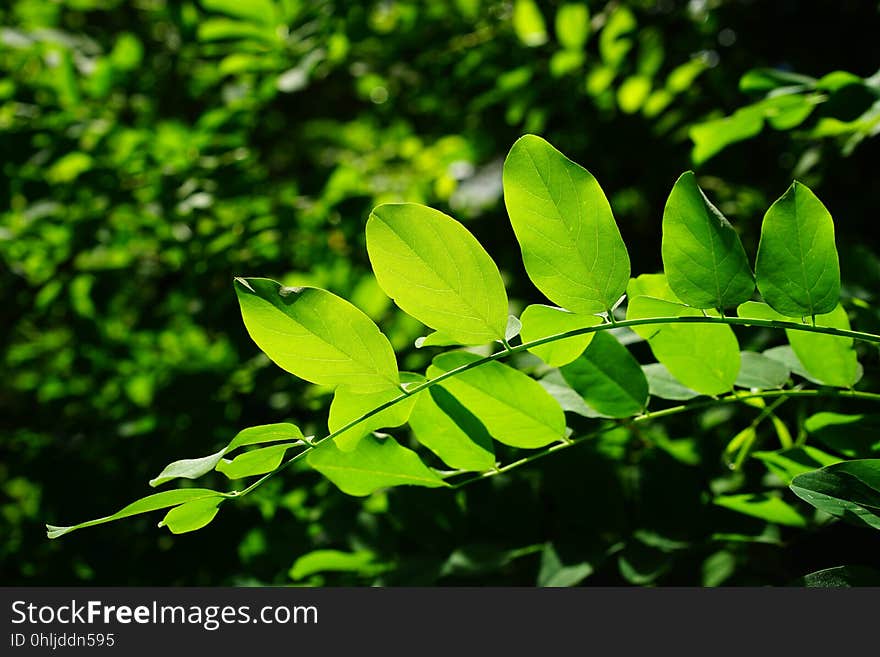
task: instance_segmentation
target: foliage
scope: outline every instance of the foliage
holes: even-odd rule
[[[425,328],[395,309],[370,275],[363,224],[381,203],[426,203],[463,222],[496,259],[514,316],[547,303],[529,284],[504,217],[501,180],[504,153],[523,132],[540,132],[600,178],[636,272],[660,269],[660,212],[676,172],[692,168],[707,197],[736,227],[746,252],[756,253],[761,214],[794,177],[811,187],[835,215],[844,286],[840,311],[862,330],[878,333],[876,241],[859,228],[874,207],[871,186],[877,139],[844,154],[833,137],[803,140],[801,132],[769,130],[696,166],[690,159],[690,126],[734,112],[744,102],[736,81],[755,67],[823,74],[840,69],[870,79],[878,15],[871,3],[848,4],[830,13],[783,2],[756,12],[742,3],[534,2],[530,22],[515,18],[518,3],[487,0],[446,2],[115,2],[14,0],[0,7],[0,141],[4,158],[0,200],[0,287],[4,300],[0,449],[0,567],[6,583],[187,584],[286,583],[299,557],[318,552],[298,573],[304,583],[788,583],[808,572],[847,563],[878,567],[874,535],[840,522],[795,532],[711,504],[715,496],[765,490],[766,468],[752,455],[787,437],[841,458],[875,457],[870,403],[842,397],[802,397],[771,409],[723,403],[614,431],[454,492],[403,486],[350,498],[301,460],[242,499],[220,505],[222,520],[182,535],[151,531],[147,515],[46,542],[40,521],[60,522],[140,496],[169,460],[219,452],[242,427],[295,422],[307,437],[338,429],[362,412],[370,394],[301,384],[258,352],[242,327],[231,282],[237,274],[267,275],[285,287],[319,287],[350,300],[385,331],[404,371],[424,371],[436,350],[413,346]],[[439,384],[416,398],[422,423],[409,422],[428,466],[479,470],[512,461],[514,448],[489,440],[482,424]],[[586,333],[517,353],[505,362],[529,374],[566,409],[567,423],[589,433],[596,413],[555,369],[595,335]],[[769,386],[779,374],[758,352],[794,367],[812,349],[772,347],[777,333],[734,328],[745,355],[738,380]],[[804,125],[826,114],[851,121],[867,96],[855,87],[818,107]],[[650,390],[702,403],[658,364],[644,367]],[[558,311],[521,330],[524,341],[588,325],[597,317],[566,314],[567,328],[551,329]],[[874,349],[855,343],[864,372],[857,388],[876,388]],[[201,476],[212,490],[233,487],[226,464]],[[736,471],[725,467],[743,451],[725,448],[743,430],[749,447]],[[847,49],[815,48],[830,34],[848,34]],[[842,340],[823,343],[849,364],[856,358]],[[639,363],[652,361],[648,342],[627,344]],[[246,467],[265,468],[285,447],[281,444]],[[376,420],[398,427],[402,402]],[[221,456],[221,463],[248,455],[257,445]],[[545,370],[542,349],[557,351]],[[443,344],[442,334],[418,343]]]

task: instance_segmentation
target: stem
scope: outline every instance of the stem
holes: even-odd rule
[[[857,340],[880,344],[880,335],[830,327],[825,327],[786,321],[736,317],[695,316],[657,317],[615,321],[572,330],[523,343],[512,348],[508,343],[503,350],[448,371],[409,389],[409,390],[371,410],[320,439],[311,441],[303,450],[281,464],[274,470],[264,475],[238,493],[232,492],[231,496],[239,497],[248,494],[267,480],[303,458],[307,453],[371,417],[411,396],[443,381],[490,362],[546,344],[572,337],[617,328],[661,324],[689,323],[738,325],[793,330],[851,338]],[[853,391],[832,391],[833,395],[809,395],[820,391],[770,391],[752,396],[848,396],[859,398],[880,400],[880,394],[860,393]],[[529,462],[544,455],[579,443],[586,437],[555,444],[543,452],[526,457],[521,462]],[[676,409],[665,409],[656,413],[648,413],[632,418],[633,422],[676,414],[669,412]],[[750,397],[746,395],[735,394],[734,396],[721,398],[733,401]],[[501,473],[507,470],[500,468],[489,472]],[[674,408],[689,409],[695,405]],[[714,403],[720,400],[713,400],[708,403]]]

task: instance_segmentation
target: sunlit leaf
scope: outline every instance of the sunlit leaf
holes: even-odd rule
[[[598,325],[604,320],[594,315],[579,315],[559,308],[537,304],[526,307],[521,316],[521,335],[523,342],[529,342],[560,333]],[[530,348],[531,352],[553,367],[559,367],[576,359],[584,350],[593,338],[594,332],[556,341]]]

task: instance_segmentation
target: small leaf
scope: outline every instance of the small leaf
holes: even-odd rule
[[[299,428],[286,422],[252,427],[242,430],[221,450],[205,457],[175,461],[166,466],[158,476],[148,482],[150,486],[156,487],[176,478],[196,479],[215,468],[223,456],[242,446],[280,441],[294,441],[303,439],[303,435]]]
[[[821,412],[807,418],[804,423],[804,427],[808,434],[828,448],[847,457],[856,459],[874,457],[880,455],[880,415],[844,414],[829,412]]]
[[[590,16],[587,4],[580,3],[566,3],[559,6],[555,18],[555,30],[557,39],[564,48],[570,50],[581,50],[586,43],[590,33]]]
[[[534,0],[515,0],[512,20],[515,33],[521,42],[525,45],[531,47],[543,45],[547,40],[547,35],[545,22],[538,5]]]
[[[796,509],[778,497],[765,493],[727,495],[717,496],[714,500],[715,504],[739,513],[762,519],[772,523],[795,527],[806,527],[807,521]]]
[[[313,383],[333,386],[345,383],[351,387],[365,392],[379,390],[398,385],[399,380],[394,352],[388,340],[367,315],[345,300],[324,290],[309,287],[287,288],[272,280],[256,278],[243,279],[237,278],[235,285],[245,325],[254,342],[279,366],[299,377]]]
[[[289,572],[290,579],[301,580],[314,574],[326,572],[353,572],[366,575],[372,573],[378,568],[374,560],[375,556],[372,552],[365,550],[359,550],[355,552],[346,552],[335,550],[324,549],[310,552],[298,558],[294,563]]]
[[[221,460],[216,467],[217,471],[223,473],[230,479],[238,479],[267,473],[276,469],[281,463],[287,450],[294,446],[294,444],[280,444],[249,451],[243,453],[230,460]]]
[[[848,388],[855,384],[861,376],[861,371],[853,345],[854,339],[809,332],[787,329],[785,331],[792,349],[798,360],[809,375],[817,381],[826,385]],[[766,304],[755,302],[746,302],[737,309],[737,314],[741,317],[800,323],[802,319],[795,317],[787,317],[775,311]],[[838,304],[830,313],[817,315],[815,319],[816,325],[844,329],[850,329],[849,319],[844,309]]]
[[[761,461],[787,484],[790,484],[795,476],[829,465],[840,462],[840,458],[832,456],[813,447],[807,446],[802,446],[770,452],[766,451],[753,452],[752,456]]]
[[[863,460],[846,461],[796,476],[790,485],[792,491],[801,498],[825,513],[845,519],[856,524],[863,524],[880,530],[880,459],[865,459]]]
[[[484,425],[466,408],[447,391],[437,384],[419,395],[409,419],[409,423],[418,441],[433,452],[448,465],[453,468],[462,470],[483,471],[492,468],[495,464],[495,455],[491,436]]]
[[[342,385],[337,388],[329,411],[328,428],[332,434],[350,422],[381,405],[399,397],[403,394],[399,387],[389,388],[376,392],[362,393],[351,390],[348,386]],[[351,451],[363,437],[379,429],[401,426],[406,423],[416,401],[417,395],[407,398],[373,415],[351,428],[337,435],[334,440],[339,448],[344,451]],[[407,382],[424,381],[423,377],[401,374],[401,379]]]
[[[735,386],[751,389],[762,390],[780,388],[789,380],[790,370],[781,362],[755,352],[741,352],[741,366],[735,382]]]
[[[53,539],[81,528],[93,526],[128,517],[178,505],[197,500],[211,498],[221,498],[220,494],[213,490],[205,489],[190,488],[165,491],[153,494],[140,499],[128,505],[119,511],[111,515],[70,526],[64,527],[60,526],[46,525],[48,538]]]
[[[637,24],[635,17],[629,8],[624,5],[618,5],[613,10],[606,22],[599,36],[599,51],[603,61],[613,69],[617,69],[622,64],[624,59],[632,47],[633,41],[630,35],[635,31]]]
[[[683,174],[676,182],[665,205],[662,227],[662,258],[668,283],[679,299],[686,304],[698,308],[724,308],[737,305],[748,300],[754,291],[755,283],[744,249],[736,232],[727,220],[706,197],[697,184],[694,174],[690,171]]]
[[[521,335],[523,342],[529,342],[564,332],[600,325],[603,319],[595,315],[581,315],[572,313],[560,308],[537,304],[528,306],[521,315],[522,326]],[[553,367],[559,367],[577,359],[593,339],[594,332],[552,342],[528,350]]]
[[[504,338],[508,317],[508,300],[498,268],[473,235],[461,224],[443,213],[425,206],[406,203],[380,205],[373,210],[366,225],[366,238],[369,257],[379,285],[401,309],[426,325],[464,345],[477,345]]]
[[[606,417],[629,417],[643,412],[647,403],[649,392],[647,380],[638,362],[616,338],[606,332],[597,335],[580,358],[561,368],[561,372],[566,381],[583,396],[587,404]]]
[[[425,465],[414,451],[401,446],[391,437],[381,439],[369,435],[360,442],[353,451],[343,452],[332,442],[326,442],[310,452],[306,458],[309,465],[324,475],[345,493],[354,496],[366,496],[381,488],[403,485],[412,485],[428,487],[442,487],[447,485],[436,473]]]
[[[740,368],[740,355],[738,342],[730,326],[724,325],[690,324],[659,324],[630,327],[638,334],[647,340],[655,357],[666,366],[670,373],[684,386],[702,394],[715,395],[732,390]],[[698,316],[703,314],[698,310],[656,298],[640,296],[631,299],[627,311],[627,319],[659,317]]]
[[[166,526],[174,535],[193,531],[203,528],[212,521],[219,511],[219,505],[224,499],[219,497],[214,497],[194,500],[173,508],[168,512],[158,526],[161,527]]]
[[[465,371],[438,384],[448,391],[483,424],[495,440],[508,445],[525,448],[539,448],[561,439],[565,431],[565,419],[563,409],[536,381],[519,371],[496,361],[490,361],[478,367]],[[480,359],[477,355],[461,351],[445,353],[435,357],[426,373],[430,379]]]
[[[757,286],[764,300],[771,308],[788,317],[812,316],[832,312],[838,304],[840,293],[840,274],[832,217],[820,200],[803,183],[795,182],[770,208],[763,219],[756,263]]]
[[[570,564],[564,564],[552,543],[547,543],[541,555],[540,567],[537,579],[537,586],[544,587],[568,587],[575,586],[593,573],[594,569],[592,565],[586,561]]]
[[[630,271],[629,257],[607,200],[596,179],[587,171],[570,160],[539,136],[527,135],[515,142],[505,162],[503,172],[503,186],[505,202],[511,223],[521,248],[527,274],[539,290],[555,303],[574,312],[587,315],[606,311],[614,305],[625,290]]]
[[[662,363],[652,363],[641,366],[648,382],[650,395],[663,399],[685,401],[696,397],[700,394],[683,385],[676,379]]]

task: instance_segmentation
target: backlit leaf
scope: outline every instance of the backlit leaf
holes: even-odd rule
[[[216,497],[193,500],[172,508],[158,525],[160,527],[166,526],[173,534],[179,534],[194,531],[202,528],[209,524],[217,514],[223,498]]]
[[[599,325],[603,320],[595,315],[579,315],[559,308],[537,304],[526,307],[521,316],[522,327],[520,334],[523,342],[529,342],[553,335],[573,330]],[[593,340],[594,332],[551,342],[528,350],[553,367],[560,367],[576,359]]]

